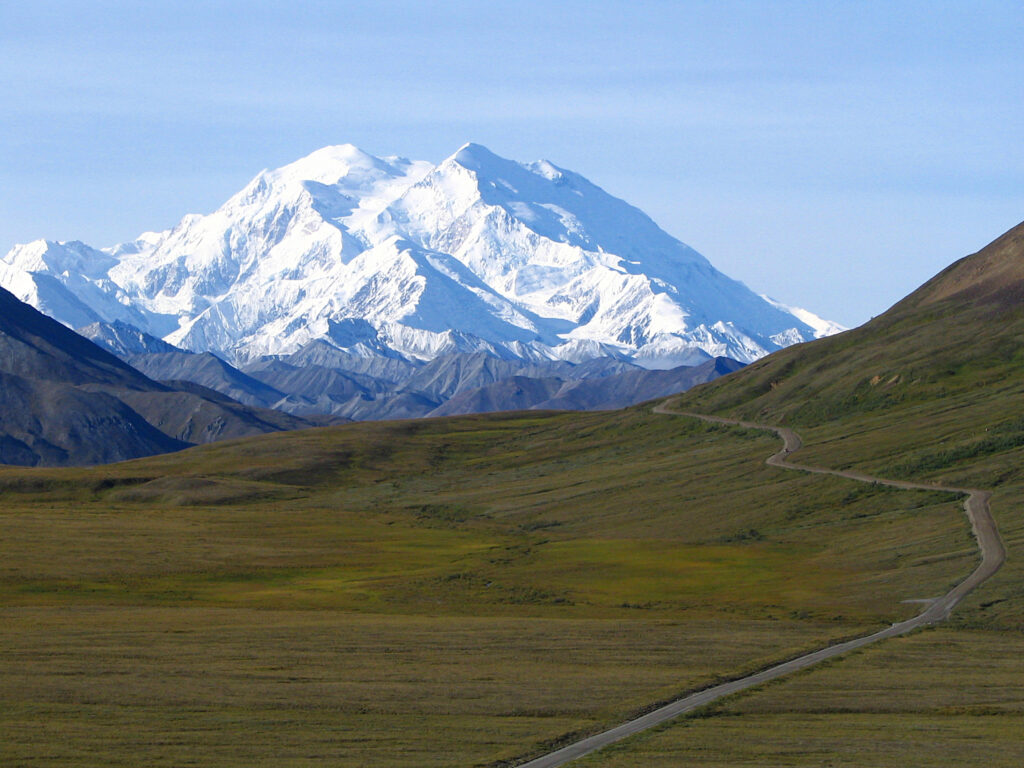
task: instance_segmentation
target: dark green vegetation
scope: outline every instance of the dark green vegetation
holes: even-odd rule
[[[1024,225],[1015,228],[979,253],[959,261],[887,312],[855,331],[777,353],[736,374],[682,396],[676,408],[723,414],[796,427],[807,446],[796,458],[800,463],[859,470],[883,477],[942,481],[956,486],[992,488],[991,506],[1007,548],[1007,563],[994,578],[966,600],[943,628],[887,642],[826,666],[736,697],[653,735],[639,737],[593,759],[591,765],[815,765],[1015,766],[1022,764],[1021,735],[1024,731],[1024,665],[1024,433]]]
[[[8,762],[41,765],[487,765],[538,751],[567,735],[603,728],[660,700],[909,615],[917,608],[900,600],[939,594],[969,570],[977,559],[957,500],[946,494],[896,492],[843,480],[781,473],[762,464],[775,445],[774,437],[633,410],[614,413],[513,415],[358,425],[271,435],[95,469],[0,470],[0,648],[0,719]]]

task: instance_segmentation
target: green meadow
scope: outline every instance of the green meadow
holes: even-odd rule
[[[950,494],[900,491],[765,467],[778,442],[765,432],[718,427],[636,408],[613,413],[514,414],[344,426],[210,445],[177,454],[89,469],[0,471],[0,665],[0,723],[4,763],[31,765],[500,766],[613,724],[678,695],[914,614],[920,599],[940,594],[970,571],[978,559],[958,498]]]
[[[807,444],[796,459],[804,464],[857,469],[880,476],[935,480],[954,485],[995,489],[990,503],[1009,555],[999,574],[967,598],[945,625],[866,648],[828,663],[729,698],[582,760],[579,765],[612,768],[631,766],[835,766],[907,765],[944,767],[972,765],[1016,767],[1024,762],[1024,696],[1020,695],[1024,681],[1024,566],[1019,555],[1024,549],[1024,485],[1024,451],[1016,441],[1024,395],[1016,388],[982,397],[962,395],[931,404],[908,404],[895,412],[855,414],[841,422],[798,427]]]

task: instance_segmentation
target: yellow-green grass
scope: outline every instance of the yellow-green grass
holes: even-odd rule
[[[900,599],[940,592],[969,570],[976,557],[958,502],[948,494],[911,493],[866,487],[850,481],[782,473],[762,463],[776,444],[770,435],[702,427],[684,419],[636,413],[503,418],[491,425],[480,419],[356,427],[267,437],[260,443],[241,443],[84,472],[0,473],[8,489],[0,522],[6,552],[0,590],[8,604],[87,602],[174,603],[414,612],[443,610],[456,613],[540,611],[560,615],[609,615],[641,605],[659,611],[753,611],[758,617],[821,609],[831,619],[866,624],[905,614]],[[239,474],[260,475],[268,500],[178,506],[191,487],[233,486]],[[280,451],[292,456],[293,468],[259,464]],[[346,466],[327,465],[322,456],[337,452],[345,445]],[[148,495],[155,481],[163,493],[173,482],[177,496]],[[424,469],[441,443],[446,457]],[[265,480],[286,470],[290,482]],[[381,444],[399,447],[382,460]],[[23,490],[27,478],[46,488]]]
[[[901,601],[938,595],[969,572],[978,559],[958,500],[948,494],[900,492],[839,479],[781,472],[762,463],[778,442],[766,433],[720,428],[634,409],[608,414],[526,414],[351,426],[213,445],[178,454],[94,469],[0,471],[0,631],[3,727],[16,760],[35,765],[117,763],[231,765],[484,765],[543,750],[545,744],[611,725],[653,703],[911,614],[920,608]]]
[[[895,639],[723,701],[657,730],[627,741],[579,763],[601,768],[692,766],[720,768],[727,766],[926,766],[930,767],[989,766],[1012,768],[1024,764],[1024,693],[1019,685],[1024,636],[1007,633],[942,628]]]
[[[726,634],[719,621],[692,621],[380,616],[339,612],[195,608],[13,608],[0,611],[0,632],[7,662],[0,683],[0,729],[4,734],[5,764],[84,765],[305,765],[310,764],[424,766],[474,765],[504,759],[563,735],[602,726],[653,701],[770,660],[778,647],[800,647],[826,638],[831,628],[795,622],[731,621]]]
[[[1007,424],[1016,427],[1024,413],[1024,386],[1010,391],[998,391],[988,398],[952,398],[930,407],[918,406],[885,416],[877,414],[846,420],[842,433],[833,424],[804,429],[809,443],[800,460],[834,466],[854,467],[885,476],[930,480],[962,486],[992,489],[991,509],[1008,552],[1006,564],[986,586],[967,599],[952,619],[958,625],[1021,632],[1024,626],[1024,446],[1000,446]]]

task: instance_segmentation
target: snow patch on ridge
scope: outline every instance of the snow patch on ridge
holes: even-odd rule
[[[821,338],[846,331],[848,328],[838,323],[826,320],[815,314],[805,309],[789,306],[777,301],[761,293],[760,297],[773,306],[783,311],[791,314],[803,323],[814,330],[815,338]]]

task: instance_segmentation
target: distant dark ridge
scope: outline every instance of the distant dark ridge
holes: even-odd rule
[[[16,298],[12,293],[0,288],[0,371],[29,378],[57,381],[69,384],[99,383],[150,389],[164,389],[118,358]]]
[[[26,465],[83,465],[111,462],[179,450],[195,443],[315,426],[320,423],[272,410],[251,408],[227,397],[191,385],[168,385],[154,381],[103,349],[0,289],[0,463]]]

